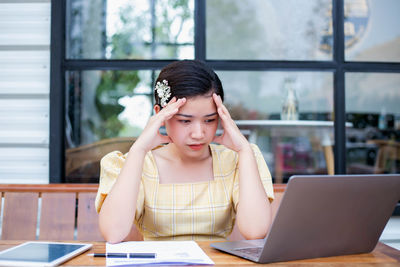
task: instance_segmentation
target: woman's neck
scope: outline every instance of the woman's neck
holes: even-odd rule
[[[176,147],[170,144],[160,149],[155,150],[153,154],[157,166],[159,177],[159,182],[163,184],[188,183],[210,181],[214,179],[213,170],[213,162],[210,151],[205,155],[201,157],[188,157],[182,153],[178,153]]]

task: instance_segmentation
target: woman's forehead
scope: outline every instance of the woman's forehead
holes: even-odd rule
[[[195,97],[189,98],[187,99],[185,104],[180,108],[178,114],[181,114],[195,116],[209,116],[217,111],[215,103],[212,97],[211,97],[197,96],[199,97]]]

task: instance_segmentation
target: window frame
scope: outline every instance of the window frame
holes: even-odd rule
[[[350,72],[393,73],[400,73],[400,62],[369,62],[345,61],[344,32],[344,0],[332,0],[333,44],[333,60],[321,61],[255,60],[207,60],[206,55],[206,0],[194,0],[194,27],[195,31],[194,42],[195,59],[203,60],[215,70],[244,71],[325,71],[333,73],[334,129],[334,154],[335,174],[346,174],[346,140],[345,123],[346,119],[345,100],[345,74]],[[92,70],[158,70],[175,60],[96,60],[66,59],[66,0],[51,0],[51,46],[50,111],[50,146],[49,179],[50,183],[63,183],[65,179],[65,76],[67,71]]]

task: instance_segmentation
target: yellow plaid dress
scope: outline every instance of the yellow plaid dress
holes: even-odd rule
[[[160,184],[157,167],[152,152],[148,152],[145,158],[135,217],[135,223],[145,240],[224,240],[232,231],[234,225],[236,209],[239,197],[238,160],[237,153],[221,145],[210,144],[210,148],[213,160],[214,180],[194,183],[168,184]],[[96,199],[96,210],[100,211],[102,203],[115,182],[127,156],[116,151],[105,155],[101,161],[100,183]],[[270,200],[274,199],[271,176],[263,157],[258,147],[252,144],[263,185]]]

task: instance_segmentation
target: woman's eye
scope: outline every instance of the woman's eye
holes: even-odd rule
[[[214,119],[210,119],[205,121],[206,123],[210,123],[216,120]]]
[[[190,120],[179,120],[179,122],[186,124],[190,122]]]

